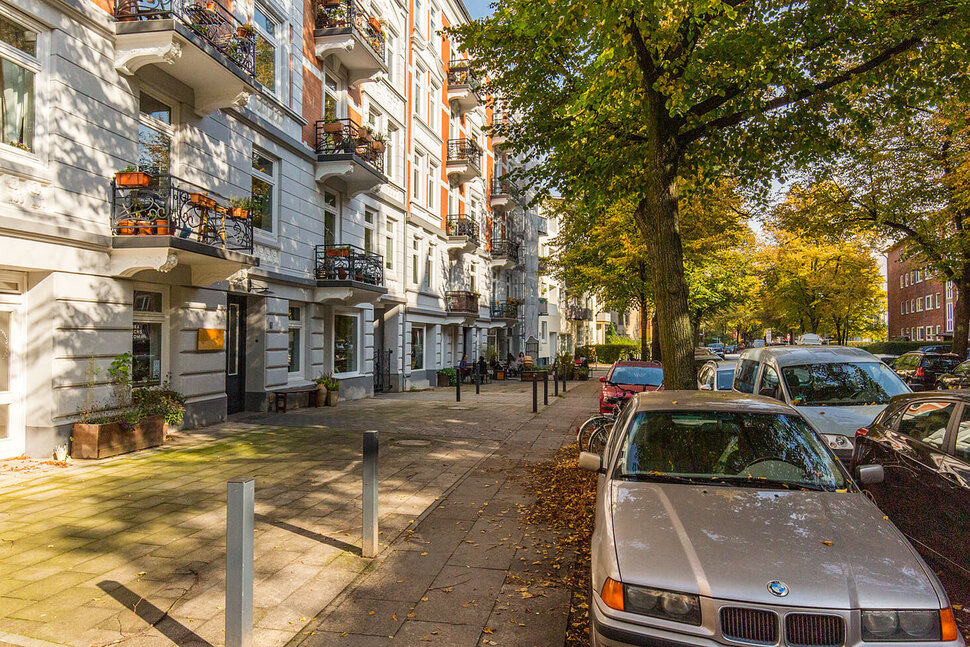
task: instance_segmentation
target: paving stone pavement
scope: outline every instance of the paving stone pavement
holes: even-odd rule
[[[508,585],[506,574],[522,552],[512,540],[521,537],[517,507],[531,499],[509,476],[522,462],[545,458],[569,438],[564,429],[594,407],[597,383],[571,384],[569,398],[555,399],[535,417],[531,412],[531,384],[507,382],[462,390],[462,403],[455,403],[452,389],[396,394],[319,409],[298,409],[282,415],[250,414],[199,432],[186,433],[162,448],[102,461],[79,461],[66,470],[6,484],[0,495],[0,645],[147,646],[176,644],[182,647],[224,644],[225,490],[229,478],[252,475],[256,480],[255,599],[255,644],[261,647],[297,642],[332,634],[342,641],[357,634],[362,642],[394,635],[398,645],[432,637],[442,644],[476,644],[494,614],[509,613],[494,602]],[[380,493],[381,554],[375,560],[360,558],[360,432],[363,428],[381,430]],[[553,591],[542,597],[542,621],[525,625],[564,631],[565,619]],[[376,605],[358,617],[350,601],[368,599]],[[510,641],[499,644],[555,644],[544,640]]]
[[[554,564],[548,546],[555,543],[555,534],[522,524],[524,509],[534,501],[522,478],[529,463],[546,459],[574,437],[569,431],[588,415],[600,385],[596,382],[571,385],[570,396],[541,413],[504,440],[499,447],[470,472],[419,521],[379,556],[377,567],[365,573],[291,640],[288,647],[359,647],[428,644],[456,646],[489,645],[550,647],[563,644],[567,626],[571,591],[548,575],[569,562]]]

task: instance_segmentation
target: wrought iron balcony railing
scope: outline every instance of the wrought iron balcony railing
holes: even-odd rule
[[[477,245],[479,240],[479,228],[477,222],[469,216],[464,214],[450,214],[447,218],[447,223],[446,232],[449,237],[467,237]]]
[[[510,301],[500,301],[492,303],[490,308],[491,318],[496,319],[517,319],[519,314],[519,305],[518,301],[508,300]]]
[[[573,304],[569,304],[563,307],[563,311],[564,315],[567,320],[580,321],[589,321],[593,319],[592,309]]]
[[[475,141],[466,138],[448,139],[448,145],[447,164],[460,163],[472,165],[477,169],[481,169],[481,164],[482,150]]]
[[[497,178],[493,178],[491,185],[491,196],[501,196],[503,195],[514,196],[518,195],[518,189],[516,185],[510,181]]]
[[[242,22],[227,8],[216,0],[116,0],[114,16],[119,21],[175,19],[197,34],[206,42],[231,60],[252,77],[255,73],[255,58],[256,42],[252,27]]]
[[[384,173],[384,153],[386,149],[385,143],[376,138],[369,129],[361,126],[350,118],[323,121],[316,122],[316,152],[318,156],[341,156],[352,155],[382,174]]]
[[[449,62],[448,75],[448,82],[449,88],[454,88],[458,86],[466,86],[476,93],[480,85],[479,81],[475,76],[467,60],[461,59],[453,59]]]
[[[383,24],[376,18],[365,13],[355,0],[318,0],[315,29],[325,31],[330,30],[339,31],[344,30],[348,32],[352,29],[358,33],[379,56],[382,61],[385,57],[386,37]]]
[[[492,238],[491,245],[491,257],[494,259],[508,259],[517,262],[519,257],[520,242],[514,240],[503,238]]]
[[[448,291],[445,295],[447,313],[468,314],[473,314],[477,315],[479,312],[479,294],[471,291]]]
[[[203,189],[172,176],[153,176],[147,186],[120,186],[112,182],[113,205],[112,222],[112,233],[117,236],[148,235],[169,236],[198,242],[221,249],[253,253],[253,215],[250,210],[230,207],[226,201]]]
[[[315,275],[317,280],[324,281],[350,280],[369,284],[380,287],[384,287],[384,264],[382,255],[366,251],[354,245],[341,244],[337,245],[316,245],[315,250]]]

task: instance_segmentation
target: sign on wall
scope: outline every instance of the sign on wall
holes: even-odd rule
[[[225,331],[222,329],[198,329],[197,346],[197,351],[216,351],[224,349],[224,343]]]

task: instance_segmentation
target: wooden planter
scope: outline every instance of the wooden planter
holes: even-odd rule
[[[450,386],[450,378],[448,374],[437,373],[437,387],[446,387]]]
[[[372,135],[369,131],[361,129],[363,130],[358,130],[357,134],[357,138],[359,142],[372,142]]]
[[[249,210],[245,208],[239,207],[231,207],[230,210],[230,216],[234,218],[241,219],[247,219],[249,216]]]
[[[339,134],[343,132],[343,123],[339,121],[331,121],[323,123],[323,132],[330,134]]]
[[[195,205],[205,208],[214,208],[216,205],[216,200],[204,193],[190,193],[189,202]]]
[[[241,25],[236,28],[238,38],[249,38],[253,36],[255,32],[253,28],[249,26],[243,26]]]
[[[494,372],[494,379],[499,380],[504,380],[505,378],[505,372],[504,370],[496,369]]]
[[[349,248],[335,248],[331,249],[327,249],[325,254],[329,257],[344,257],[349,256],[350,252]]]
[[[376,140],[371,142],[371,146],[373,151],[378,154],[383,154],[386,149],[386,145],[382,142]]]
[[[115,184],[120,187],[147,187],[152,179],[150,174],[143,172],[119,172],[115,174]]]
[[[72,433],[73,437],[71,456],[76,459],[99,459],[157,446],[163,444],[166,438],[167,426],[162,417],[151,417],[140,420],[134,427],[125,428],[120,423],[96,424],[74,423]]]

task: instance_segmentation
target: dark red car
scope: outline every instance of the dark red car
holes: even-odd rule
[[[601,378],[602,386],[599,403],[601,413],[612,413],[614,405],[607,403],[606,398],[630,397],[630,392],[657,391],[663,382],[663,373],[662,366],[659,362],[627,360],[615,362],[606,376]]]

